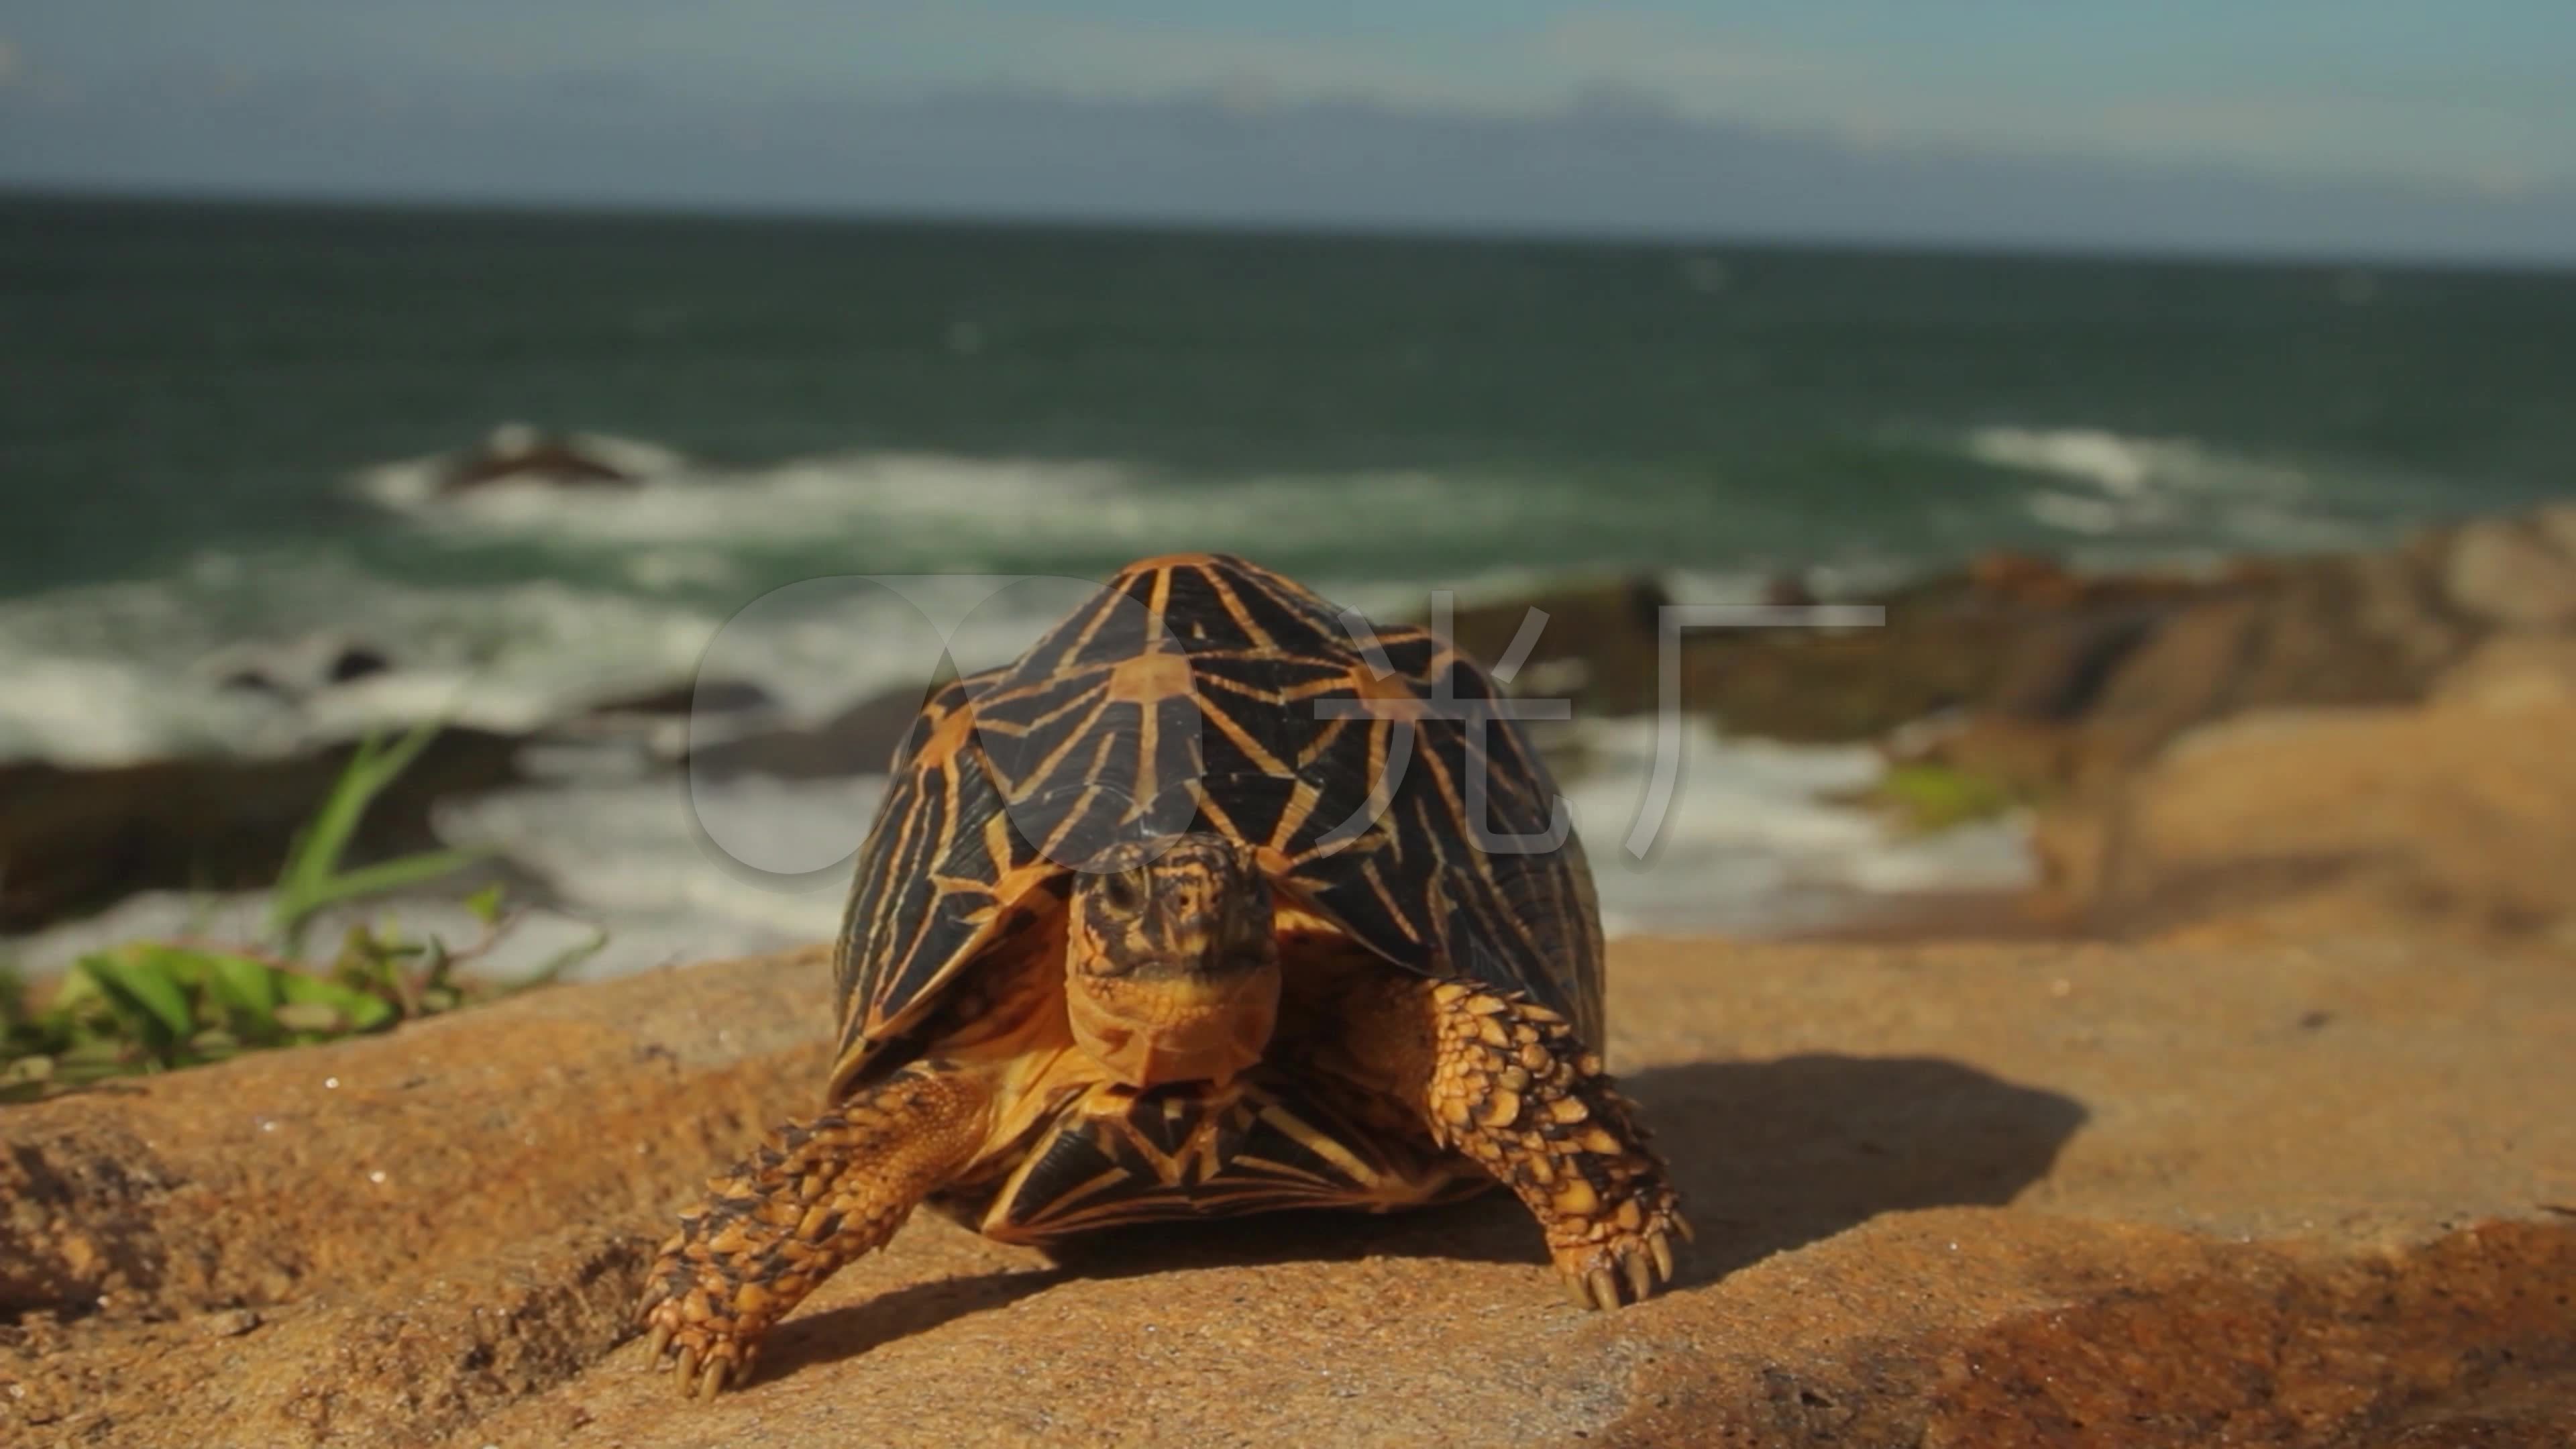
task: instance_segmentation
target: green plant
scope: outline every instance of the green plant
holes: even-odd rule
[[[1987,775],[1942,764],[1915,763],[1892,766],[1865,796],[1895,818],[1910,832],[1929,833],[2004,815],[2023,802],[2006,782]]]
[[[376,797],[405,771],[434,738],[439,726],[434,722],[421,724],[388,747],[374,733],[362,738],[320,810],[292,844],[271,900],[270,926],[291,955],[300,950],[303,934],[317,912],[339,902],[410,886],[448,875],[482,858],[484,852],[439,851],[416,854],[345,872],[339,866],[359,824]]]
[[[371,1031],[552,981],[606,943],[603,932],[506,984],[478,980],[460,969],[498,945],[515,925],[498,884],[486,886],[464,901],[483,929],[479,941],[456,951],[435,935],[412,940],[388,923],[352,926],[328,963],[301,963],[301,946],[317,914],[324,908],[445,876],[480,857],[473,852],[431,851],[345,872],[339,865],[369,804],[416,758],[435,729],[424,725],[387,748],[372,737],[362,742],[286,861],[268,913],[278,950],[222,947],[193,940],[130,942],[80,957],[41,998],[12,963],[0,961],[0,1102],[22,1100],[120,1075],[167,1070],[222,1060],[243,1051],[293,1046]]]

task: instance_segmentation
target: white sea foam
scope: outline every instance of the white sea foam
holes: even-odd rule
[[[1612,934],[1713,930],[1753,935],[1825,925],[1888,893],[2017,886],[2029,878],[2021,823],[2009,820],[1916,839],[1893,836],[1873,814],[1840,798],[1873,782],[1882,766],[1868,748],[1807,748],[1721,738],[1699,724],[1687,731],[1684,773],[1658,844],[1640,861],[1622,848],[1653,767],[1653,722],[1623,719],[1583,727],[1590,768],[1568,791],[1569,805],[1588,844]],[[668,777],[516,790],[444,806],[436,824],[451,843],[500,848],[559,890],[572,915],[606,924],[616,945],[588,970],[603,974],[683,956],[750,951],[827,937],[837,926],[851,857],[882,794],[882,777],[789,781],[752,777],[687,785]]]
[[[592,438],[581,443],[644,480],[631,490],[499,486],[439,497],[435,459],[371,470],[361,486],[426,532],[597,552],[632,588],[541,578],[439,587],[379,577],[345,551],[204,554],[173,578],[98,584],[0,604],[0,756],[98,765],[180,753],[274,754],[430,717],[510,732],[532,731],[602,697],[691,678],[750,682],[777,703],[759,723],[812,723],[884,690],[921,681],[945,644],[968,670],[1011,657],[1090,584],[1080,580],[1009,582],[984,574],[1013,529],[1046,530],[1028,554],[1149,551],[1176,537],[1265,556],[1347,536],[1362,503],[1398,537],[1456,522],[1457,482],[1411,473],[1303,480],[1167,489],[1144,469],[862,453],[728,474],[644,444]],[[438,823],[456,842],[496,846],[555,884],[569,912],[606,923],[617,940],[597,971],[828,935],[840,906],[840,868],[866,826],[881,780],[692,782],[642,768],[633,742],[532,747],[522,762],[540,784],[452,805]],[[1654,855],[1640,863],[1620,849],[1652,763],[1651,725],[1625,720],[1584,726],[1595,765],[1573,789],[1614,929],[1779,930],[1833,919],[1873,892],[1992,882],[2020,870],[2018,833],[2006,827],[1915,842],[1892,841],[1866,813],[1828,798],[1866,783],[1878,766],[1870,751],[1789,749],[1692,733],[1686,782]],[[740,556],[770,543],[806,550],[850,539],[851,574],[775,590],[741,605],[722,602]],[[1420,582],[1316,578],[1326,595],[1381,619],[1420,618],[1430,591]],[[2123,506],[2155,489],[2083,449],[1988,441],[1990,449],[2113,473],[2101,496]],[[1767,585],[1756,573],[1673,574],[1673,597],[1693,603],[1756,598]],[[1508,570],[1447,581],[1465,605],[1529,593],[1549,576]],[[352,644],[383,654],[390,669],[327,685],[330,658]],[[652,744],[667,759],[689,728],[669,723]],[[247,670],[273,687],[227,687]]]
[[[662,589],[726,583],[734,574],[733,550],[842,548],[852,571],[956,571],[988,567],[998,558],[1045,553],[1112,555],[1164,551],[1178,538],[1208,549],[1261,553],[1347,541],[1354,511],[1364,504],[1389,535],[1477,522],[1461,516],[1470,497],[1453,479],[1402,471],[1271,477],[1177,487],[1154,470],[1125,463],[858,451],[795,459],[764,467],[734,468],[690,461],[642,443],[576,436],[596,453],[610,444],[650,452],[655,466],[635,468],[630,486],[594,487],[505,480],[455,492],[441,491],[446,458],[413,459],[366,469],[352,479],[356,492],[432,536],[461,540],[522,540],[560,549],[614,551],[638,587]]]
[[[1640,860],[1625,845],[1645,803],[1657,745],[1654,720],[1623,719],[1591,722],[1581,730],[1590,767],[1564,790],[1595,870],[1606,926],[1612,935],[1713,930],[1736,934],[1767,934],[1817,927],[1846,918],[1873,898],[1924,891],[2003,889],[2026,884],[2030,876],[2024,821],[2001,820],[1926,836],[1903,836],[1849,797],[1873,783],[1885,767],[1876,751],[1864,746],[1816,747],[1723,737],[1704,722],[1692,720],[1680,731],[1681,774],[1655,842]]]
[[[2100,544],[2122,540],[2198,547],[2311,548],[2349,546],[2368,538],[2367,530],[2336,514],[2306,468],[2217,449],[2186,438],[2142,438],[2094,428],[2038,429],[1995,425],[1970,431],[1963,442],[1965,454],[1979,461],[2053,479],[2053,485],[2033,488],[2022,501],[2028,514],[2043,524]]]
[[[467,602],[380,588],[340,625],[404,655],[446,657],[338,686],[301,703],[216,689],[169,639],[171,665],[59,660],[32,670],[11,659],[9,677],[29,685],[0,698],[0,740],[64,759],[134,758],[184,746],[281,747],[377,721],[407,721],[443,709],[466,721],[521,728],[562,710],[571,660],[588,660],[598,684],[621,673],[661,679],[706,657],[726,675],[756,679],[810,718],[915,666],[900,654],[854,660],[850,618],[793,608],[724,629],[701,615],[534,585],[472,594],[471,622],[450,615]],[[612,943],[585,971],[593,975],[823,938],[836,926],[850,857],[884,788],[878,776],[786,781],[751,775],[721,781],[642,771],[615,746],[556,745],[523,760],[542,783],[444,805],[435,824],[451,843],[498,849],[559,893],[563,922],[597,921]],[[1829,923],[1883,892],[2014,884],[2027,873],[2018,825],[2010,822],[1918,840],[1895,839],[1867,812],[1837,799],[1873,780],[1879,760],[1868,748],[1808,748],[1720,738],[1696,722],[1685,731],[1683,776],[1656,847],[1641,861],[1623,848],[1654,766],[1653,722],[1615,719],[1579,725],[1588,767],[1567,793],[1592,854],[1612,932],[1707,930],[1758,934]],[[958,628],[967,666],[1019,649],[1043,619],[1016,608]],[[19,605],[0,608],[0,656],[26,633],[77,635],[92,627]],[[933,615],[950,616],[976,598],[972,580],[931,580],[920,595]],[[105,595],[100,612],[148,619],[175,613],[162,593]],[[80,944],[61,937],[23,956],[38,965]],[[801,675],[838,681],[796,701]],[[887,611],[868,624],[881,638],[904,626]]]
[[[507,732],[528,732],[603,697],[706,675],[755,683],[778,700],[788,720],[815,720],[882,689],[923,678],[938,658],[869,647],[908,626],[912,608],[889,595],[840,595],[829,612],[777,610],[732,623],[713,609],[543,580],[447,589],[406,585],[367,574],[342,555],[207,559],[179,578],[94,585],[0,603],[0,760],[30,758],[96,766],[191,752],[273,755],[429,718]],[[325,688],[308,687],[302,662],[322,642],[357,641],[387,656],[391,669]],[[988,663],[1027,643],[1045,619],[990,610],[970,621],[961,652]],[[228,678],[269,664],[282,689],[229,687]]]
[[[664,960],[749,952],[828,938],[836,928],[847,888],[846,868],[882,794],[882,777],[787,782],[753,776],[716,786],[666,776],[640,781],[523,788],[449,803],[438,811],[436,827],[452,844],[493,848],[542,876],[576,914],[605,924],[616,946],[591,968],[602,975]],[[709,838],[720,829],[740,860]]]

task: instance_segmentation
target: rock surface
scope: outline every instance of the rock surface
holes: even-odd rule
[[[2481,519],[2463,526],[2452,541],[2445,580],[2452,600],[2464,611],[2499,624],[2516,627],[2556,627],[2576,624],[2576,509],[2560,505],[2528,519]]]
[[[2383,929],[2552,938],[2576,945],[2576,698],[2534,684],[2528,659],[2482,654],[2462,681],[2429,706],[2256,712],[2194,731],[2103,797],[2043,817],[2037,839],[2051,910],[2096,933],[2132,936],[2196,925],[2296,939],[2324,933]]]
[[[1027,1442],[1402,1444],[1448,1442],[2021,1445],[2542,1445],[2576,1436],[2576,1057],[2576,962],[2537,951],[2440,949],[2384,939],[2335,946],[2209,949],[2042,945],[1889,949],[1624,942],[1613,949],[1611,1055],[1672,1156],[1701,1234],[1677,1292],[1610,1316],[1565,1307],[1526,1217],[1499,1199],[1397,1218],[1297,1215],[1098,1240],[1059,1267],[926,1215],[788,1321],[752,1387],[711,1407],[684,1406],[626,1336],[646,1254],[697,1181],[818,1090],[829,1014],[819,954],[705,966],[538,994],[380,1038],[264,1057],[13,1110],[0,1117],[0,1441],[22,1445],[717,1446]]]

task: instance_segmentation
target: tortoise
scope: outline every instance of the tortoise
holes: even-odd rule
[[[1114,1224],[1328,1206],[1388,1212],[1508,1185],[1535,1218],[1577,1305],[1602,1309],[1644,1298],[1673,1276],[1675,1238],[1690,1235],[1662,1162],[1602,1067],[1603,944],[1589,869],[1548,776],[1479,665],[1419,627],[1378,631],[1282,576],[1230,556],[1188,554],[1133,563],[1011,664],[953,681],[930,696],[895,753],[886,794],[862,847],[834,958],[840,1033],[822,1115],[782,1127],[724,1177],[660,1250],[642,1306],[655,1361],[701,1398],[747,1380],[765,1332],[839,1266],[883,1244],[926,1201],[998,1239],[1043,1245]]]

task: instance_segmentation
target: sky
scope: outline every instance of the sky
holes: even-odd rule
[[[0,0],[0,186],[1616,233],[1667,233],[2106,248],[2432,254],[2576,264],[2576,2],[2544,0],[1712,0],[1692,5],[1552,4],[1531,0],[1384,0],[1365,6],[1214,0],[1088,0],[1080,5],[777,0]]]

